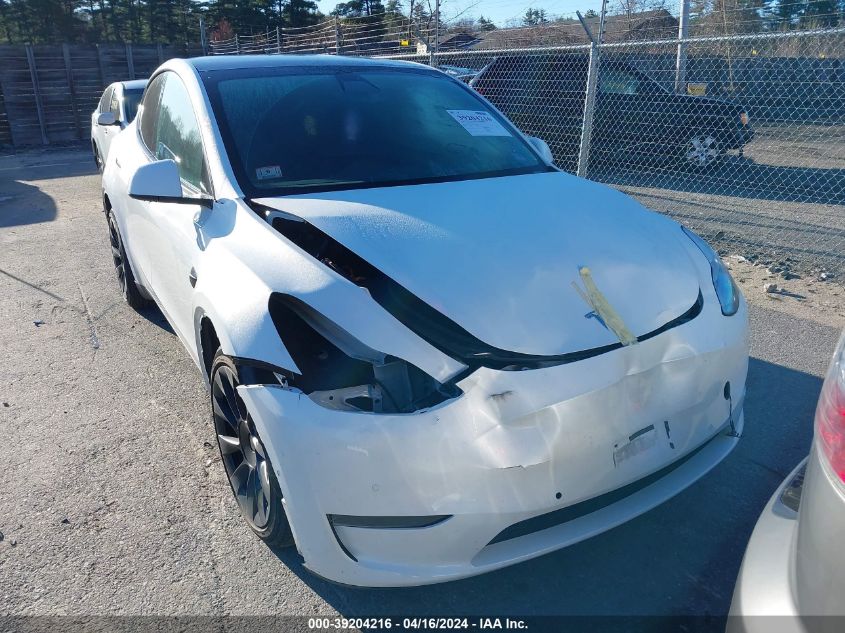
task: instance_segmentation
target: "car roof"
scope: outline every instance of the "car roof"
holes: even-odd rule
[[[289,55],[221,55],[192,58],[184,60],[198,71],[206,71],[255,68],[319,66],[324,67],[359,67],[363,66],[392,68],[429,67],[411,62],[330,55]]]
[[[148,82],[145,78],[144,80],[136,80],[124,81],[120,82],[125,90],[143,90],[146,86]]]

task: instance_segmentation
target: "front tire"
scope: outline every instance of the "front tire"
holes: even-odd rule
[[[135,310],[139,310],[149,306],[151,302],[142,295],[136,283],[132,269],[127,257],[119,229],[113,210],[109,210],[107,218],[109,229],[110,245],[115,271],[122,294],[127,304]]]
[[[252,419],[237,391],[240,382],[237,368],[230,358],[217,349],[213,362],[211,374],[211,397],[213,422],[221,457],[225,471],[242,516],[253,532],[272,547],[287,547],[293,544],[293,538],[282,503],[282,494],[267,451],[262,442]]]

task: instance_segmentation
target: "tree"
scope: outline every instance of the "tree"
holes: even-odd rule
[[[825,28],[839,25],[839,14],[840,8],[835,0],[805,0],[802,7],[800,21],[801,28]],[[841,8],[845,9],[845,5]]]
[[[349,0],[346,2],[339,3],[330,14],[343,17],[358,17],[378,15],[385,13],[385,7],[380,0]]]
[[[288,0],[287,22],[287,26],[294,27],[300,27],[315,24],[318,19],[319,14],[317,10],[318,6],[316,2],[312,0]]]
[[[225,18],[221,18],[215,26],[210,30],[210,40],[215,42],[233,39],[235,34],[230,22]]]
[[[234,32],[240,34],[263,33],[278,27],[301,27],[317,23],[323,16],[317,10],[317,4],[312,0],[213,0],[208,6],[206,15],[209,23],[217,23],[224,18],[229,22]],[[185,0],[199,6],[199,0]]]
[[[402,4],[400,0],[388,0],[385,6],[384,21],[387,30],[391,38],[396,39],[406,39],[411,40],[410,36],[405,35],[408,29],[408,19],[402,12]]]
[[[803,7],[803,3],[796,0],[772,0],[766,8],[767,20],[770,30],[788,30],[798,23]]]
[[[76,41],[87,25],[79,0],[0,0],[0,30],[4,39],[9,43],[20,43],[24,42],[43,43],[54,41]]]
[[[690,22],[696,35],[720,36],[760,32],[766,25],[763,17],[765,0],[693,0]]]
[[[477,22],[481,31],[487,32],[488,31],[492,31],[497,29],[496,25],[494,24],[492,20],[486,19],[483,15],[479,17]]]
[[[525,26],[533,26],[547,23],[548,20],[545,9],[540,9],[528,8],[522,19],[522,24]]]

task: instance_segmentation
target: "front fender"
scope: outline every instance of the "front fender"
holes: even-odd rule
[[[298,368],[283,344],[269,315],[268,309],[269,299],[273,290],[238,259],[217,251],[214,256],[204,258],[195,290],[194,315],[194,329],[198,351],[202,350],[201,323],[204,317],[209,318],[214,326],[222,351],[229,356],[256,359],[284,369],[299,372]]]
[[[414,334],[376,303],[365,289],[356,286],[298,248],[277,232],[240,201],[219,201],[211,212],[197,221],[201,252],[196,263],[197,280],[193,307],[195,336],[200,350],[201,319],[206,316],[212,321],[222,349],[227,355],[258,360],[301,374],[282,341],[269,314],[270,293],[279,292],[295,297],[344,329],[354,338],[367,346],[408,361],[441,382],[459,373],[465,366],[436,349]]]

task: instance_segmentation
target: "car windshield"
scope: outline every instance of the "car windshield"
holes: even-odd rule
[[[292,68],[288,67],[232,70],[202,73],[226,148],[241,186],[249,197],[466,179],[539,172],[549,169],[509,122],[496,113],[470,89],[436,71],[377,67]]]
[[[138,106],[141,100],[143,94],[143,90],[124,90],[124,105],[127,118],[127,123],[131,122],[136,117]]]

